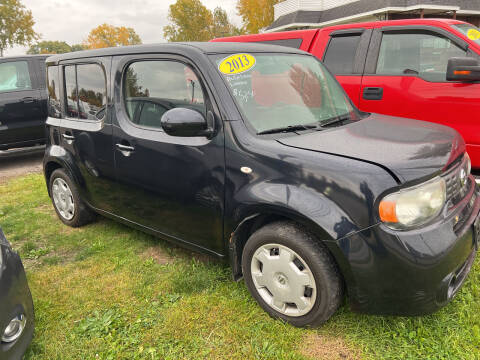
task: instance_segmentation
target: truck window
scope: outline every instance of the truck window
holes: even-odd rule
[[[294,39],[283,39],[271,40],[259,41],[259,43],[275,45],[282,46],[290,47],[292,48],[299,49],[301,45],[303,40],[300,38],[296,38]]]
[[[402,75],[419,76],[424,79],[431,82],[442,82],[446,81],[446,72],[449,59],[453,57],[466,57],[466,52],[450,40],[442,36],[436,34],[424,32],[409,32],[407,33],[384,33],[382,39],[377,65],[376,73],[384,75]]]
[[[27,61],[9,61],[11,62],[0,63],[0,92],[18,91],[25,90],[32,90],[31,78],[29,70]]]
[[[128,117],[135,124],[142,126],[161,129],[160,119],[165,112],[176,107],[188,108],[206,114],[204,95],[200,81],[190,67],[182,63],[175,61],[161,60],[157,61],[140,61],[130,64],[124,74],[124,84],[123,95]]]
[[[355,57],[358,45],[360,41],[360,34],[342,36],[335,36],[331,38],[323,60],[324,63],[331,72],[336,75],[339,74],[353,74],[353,72]]]

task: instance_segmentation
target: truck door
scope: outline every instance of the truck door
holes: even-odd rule
[[[42,108],[39,100],[40,92],[35,74],[33,61],[25,59],[5,59],[0,61],[0,148],[14,147],[23,145],[22,143],[33,141],[44,141],[43,124],[45,120],[45,114]]]
[[[321,59],[330,71],[334,74],[353,102],[357,107],[360,99],[360,90],[365,61],[372,31],[371,29],[358,28],[356,29],[350,29],[333,31],[327,36],[329,37],[326,49],[320,56],[314,48],[312,53]]]
[[[372,39],[362,83],[360,110],[434,122],[449,126],[459,131],[464,138],[474,167],[480,168],[480,134],[478,127],[480,108],[479,94],[480,84],[450,82],[446,81],[446,72],[449,59],[453,57],[464,57],[470,55],[467,43],[446,30],[430,26],[410,26],[394,27],[389,26],[375,29]]]

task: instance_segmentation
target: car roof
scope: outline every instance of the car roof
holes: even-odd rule
[[[67,60],[72,60],[82,58],[133,54],[165,52],[176,53],[181,53],[198,52],[206,54],[227,53],[252,52],[268,52],[308,54],[306,52],[288,47],[278,46],[266,44],[252,43],[224,42],[187,42],[183,43],[172,43],[152,44],[129,46],[115,47],[74,52],[62,54],[54,55],[47,59],[47,63],[52,64]]]
[[[35,58],[39,58],[39,59],[43,58],[45,59],[52,55],[49,54],[37,54],[33,55],[26,55],[8,56],[0,58],[0,60],[7,60],[20,59]]]

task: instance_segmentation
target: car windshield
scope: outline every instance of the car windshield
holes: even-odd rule
[[[468,38],[476,43],[480,45],[480,29],[477,27],[473,25],[469,24],[455,24],[457,25],[452,25],[452,27],[464,34]]]
[[[344,120],[359,120],[359,113],[352,105],[346,96],[343,90],[321,63],[312,56],[292,54],[270,54],[266,53],[258,54],[247,54],[243,53],[231,55],[214,55],[213,59],[219,71],[226,80],[234,97],[239,105],[247,120],[258,133],[269,133],[279,132],[283,129],[290,129],[299,130],[339,123]]]

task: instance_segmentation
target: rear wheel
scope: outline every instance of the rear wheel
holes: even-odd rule
[[[63,169],[57,169],[51,175],[49,183],[50,192],[53,204],[56,212],[61,221],[67,225],[73,227],[79,227],[91,222],[95,218],[95,214],[89,209],[81,199],[74,183]]]
[[[290,222],[276,222],[265,226],[254,233],[247,242],[244,249],[242,259],[243,272],[246,284],[250,292],[264,310],[274,317],[282,319],[296,326],[313,326],[322,324],[330,318],[340,306],[343,296],[343,283],[336,265],[325,247],[318,242],[312,235],[297,224]]]

